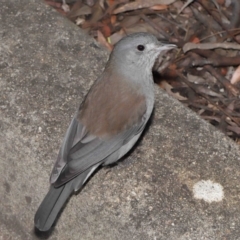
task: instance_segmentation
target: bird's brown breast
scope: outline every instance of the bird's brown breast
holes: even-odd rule
[[[133,126],[141,121],[143,116],[146,111],[146,101],[145,97],[140,90],[140,86],[129,83],[123,80],[119,76],[115,76],[113,80],[110,76],[106,76],[101,79],[95,83],[89,92],[81,106],[79,112],[78,119],[86,128],[88,132],[96,136],[103,137],[110,137],[116,135],[121,132]]]

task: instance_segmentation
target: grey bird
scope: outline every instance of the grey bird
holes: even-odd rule
[[[48,231],[54,223],[57,216],[66,201],[72,193],[78,191],[90,176],[98,167],[107,165],[116,162],[130,150],[139,138],[145,127],[154,107],[154,85],[152,73],[152,69],[155,61],[158,56],[163,58],[167,51],[177,46],[170,44],[164,44],[158,41],[154,35],[147,33],[136,33],[127,36],[118,42],[114,48],[103,72],[91,88],[73,118],[67,131],[51,174],[50,181],[51,185],[49,191],[36,212],[34,220],[36,228],[41,231]]]

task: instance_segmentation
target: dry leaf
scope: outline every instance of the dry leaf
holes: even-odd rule
[[[235,84],[239,82],[240,80],[240,66],[238,66],[232,76],[231,81],[230,79],[231,84]]]
[[[62,4],[62,10],[63,8],[64,12],[68,13],[70,10],[69,5],[68,5],[65,3]]]
[[[76,25],[78,25],[78,26],[84,23],[85,21],[85,19],[83,18],[78,17],[75,21]]]
[[[161,81],[160,84],[159,84],[161,88],[165,89],[168,94],[176,99],[181,100],[179,101],[183,100],[187,100],[188,99],[184,97],[177,92],[175,93],[171,91],[173,88],[170,84],[165,81]]]
[[[221,122],[221,121],[220,117],[214,116],[202,116],[204,119],[209,120],[213,120],[219,123]]]
[[[92,13],[92,9],[88,6],[86,5],[84,5],[78,8],[79,9],[74,9],[74,11],[71,10],[68,15],[68,16],[72,18],[77,17],[83,15],[90,15]]]
[[[101,0],[100,2],[98,1],[97,1],[92,8],[92,14],[90,19],[89,22],[93,23],[97,23],[103,16],[104,12],[103,14],[103,9],[101,5]]]
[[[61,8],[62,4],[63,3],[59,3],[49,0],[45,0],[45,3],[49,5],[50,6],[54,7],[55,8]]]
[[[123,30],[118,31],[120,32],[116,32],[113,34],[108,38],[108,42],[113,45],[114,45],[125,36],[125,34]]]
[[[114,10],[114,14],[116,14],[124,12],[138,9],[147,8],[153,7],[153,6],[158,4],[165,5],[169,5],[176,1],[177,0],[148,0],[150,1],[142,0],[136,0],[138,1],[130,2]]]
[[[114,25],[116,24],[117,19],[116,15],[111,15],[110,20],[111,24]]]
[[[187,2],[183,5],[181,9],[179,10],[178,15],[187,7],[195,0],[187,0]]]
[[[240,128],[237,126],[228,126],[227,129],[232,131],[239,135],[240,133]]]
[[[169,6],[165,5],[157,4],[159,5],[155,5],[149,8],[152,10],[157,10],[155,11],[164,10],[168,8],[168,7]]]
[[[102,23],[101,30],[103,34],[105,37],[109,37],[111,34],[111,30],[108,24],[108,21],[104,20]]]
[[[201,86],[196,86],[196,89],[200,92],[202,93],[210,96],[222,98],[222,95],[211,90],[211,89]]]
[[[111,44],[109,44],[103,34],[98,30],[97,33],[97,40],[100,44],[104,46],[111,51],[113,47]]]
[[[193,43],[199,43],[200,41],[200,39],[198,37],[194,36],[190,41]]]
[[[206,79],[204,79],[204,78],[200,76],[196,76],[188,73],[187,75],[188,81],[196,84],[201,84],[206,83]]]
[[[226,112],[231,113],[234,111],[235,105],[235,101],[231,101],[233,102],[229,102],[231,103],[227,106],[226,111]]]
[[[196,44],[191,42],[187,42],[183,47],[183,52],[185,53],[191,50],[196,49],[204,49],[204,50],[220,48],[225,49],[231,49],[240,50],[240,44],[234,43],[230,43],[226,42],[222,43],[204,43]]]
[[[91,7],[95,4],[96,0],[84,0],[84,3],[90,7]],[[82,0],[78,0],[76,1],[82,2]]]
[[[222,67],[221,69],[220,67],[221,74],[225,76],[227,73],[227,68],[226,67]]]
[[[136,16],[126,16],[120,23],[120,24],[123,28],[127,28],[132,26],[138,23],[140,19],[140,16],[138,15],[134,15]]]

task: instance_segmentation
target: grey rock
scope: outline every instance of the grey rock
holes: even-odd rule
[[[62,240],[71,239],[96,240],[131,239],[144,240],[148,239],[165,240],[205,239],[209,240],[222,239],[240,239],[240,165],[239,148],[235,143],[156,87],[156,101],[155,112],[150,125],[136,148],[122,161],[114,167],[102,169],[95,174],[79,194],[72,197],[66,206],[49,238]],[[77,107],[106,62],[108,54],[93,40],[77,27],[40,1],[36,0],[2,0],[0,11],[0,160],[0,239],[37,239],[33,227],[33,218],[38,206],[48,190],[49,184],[49,176],[61,142],[68,125]],[[193,192],[194,185],[201,180],[210,180],[223,186],[224,196],[222,201],[209,203],[195,198]]]

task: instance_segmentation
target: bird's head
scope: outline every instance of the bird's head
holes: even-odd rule
[[[112,61],[116,66],[116,67],[121,69],[121,71],[126,71],[132,69],[138,71],[142,70],[147,71],[151,71],[157,57],[162,56],[168,51],[176,46],[172,44],[168,44],[159,42],[155,36],[149,33],[135,33],[130,35],[129,35],[118,42],[114,48],[111,54],[110,58],[110,62]]]

